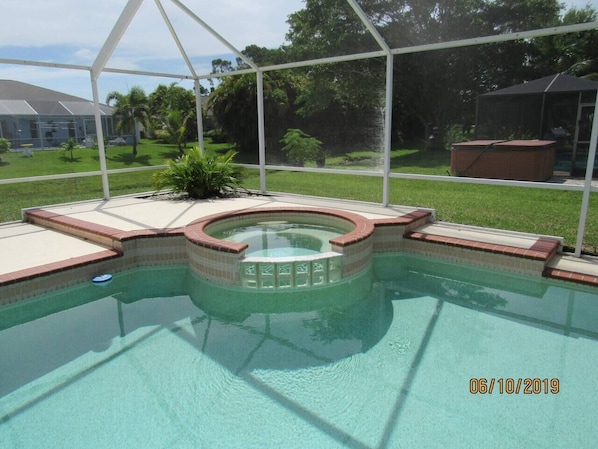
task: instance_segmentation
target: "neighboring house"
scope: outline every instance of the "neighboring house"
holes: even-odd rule
[[[10,140],[14,149],[24,146],[36,148],[54,148],[71,138],[79,144],[92,142],[93,138],[97,135],[94,113],[94,105],[92,101],[33,85],[11,80],[0,80],[0,136]],[[105,136],[115,135],[112,114],[113,108],[106,105],[100,105],[103,132]]]

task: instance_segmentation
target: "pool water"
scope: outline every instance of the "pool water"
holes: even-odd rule
[[[214,237],[224,240],[239,243],[245,243],[249,246],[244,254],[248,257],[276,257],[305,256],[332,251],[330,240],[346,233],[336,228],[322,225],[289,223],[285,221],[265,221],[223,230],[210,234]]]
[[[0,309],[0,447],[5,448],[399,448],[463,448],[470,447],[533,448],[593,448],[598,440],[598,290],[488,271],[402,254],[376,256],[364,290],[362,280],[346,281],[316,292],[248,294],[243,308],[243,293],[198,280],[184,267],[138,269],[116,275],[107,286],[86,285]],[[559,393],[528,394],[470,394],[470,379],[558,378]]]

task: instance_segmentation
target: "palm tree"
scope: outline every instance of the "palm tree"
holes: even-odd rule
[[[176,109],[172,109],[166,113],[166,114],[163,118],[163,129],[169,133],[171,141],[172,142],[177,144],[179,152],[182,156],[184,153],[182,147],[186,145],[187,125],[193,113],[188,113],[185,115],[183,111]]]
[[[108,93],[106,100],[106,104],[111,105],[110,103],[114,101],[114,111],[113,116],[117,118],[116,131],[121,131],[124,129],[133,129],[133,155],[137,156],[137,144],[138,124],[143,125],[147,130],[149,122],[149,115],[148,110],[149,106],[148,99],[143,89],[137,86],[133,86],[126,95],[115,91]]]

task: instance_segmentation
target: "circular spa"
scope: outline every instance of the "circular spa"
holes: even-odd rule
[[[245,251],[245,257],[263,257],[274,258],[304,256],[332,252],[330,240],[348,232],[337,227],[306,223],[291,222],[287,220],[261,220],[256,218],[248,222],[228,227],[218,230],[210,231],[210,235],[222,240],[239,243],[245,243],[249,246]]]
[[[357,214],[338,210],[306,208],[265,208],[213,215],[192,223],[184,229],[189,251],[190,265],[193,272],[201,277],[224,284],[254,289],[271,289],[300,288],[324,286],[364,271],[370,264],[372,253],[372,238],[374,227],[369,220]]]

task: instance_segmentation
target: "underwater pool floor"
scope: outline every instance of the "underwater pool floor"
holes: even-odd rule
[[[299,310],[280,296],[280,310],[231,313],[218,305],[225,297],[207,302],[211,286],[191,275],[185,267],[144,268],[120,273],[106,287],[88,285],[0,308],[0,424],[0,448],[223,448],[463,448],[467,447],[536,448],[593,448],[598,437],[595,419],[598,412],[598,297],[591,287],[567,289],[562,283],[473,269],[465,276],[449,264],[412,255],[375,256],[371,289],[364,297],[347,302],[345,291],[324,308]],[[521,378],[558,380],[558,391],[543,386],[532,394],[499,392],[498,382]],[[471,394],[480,377],[497,381],[492,394]]]

